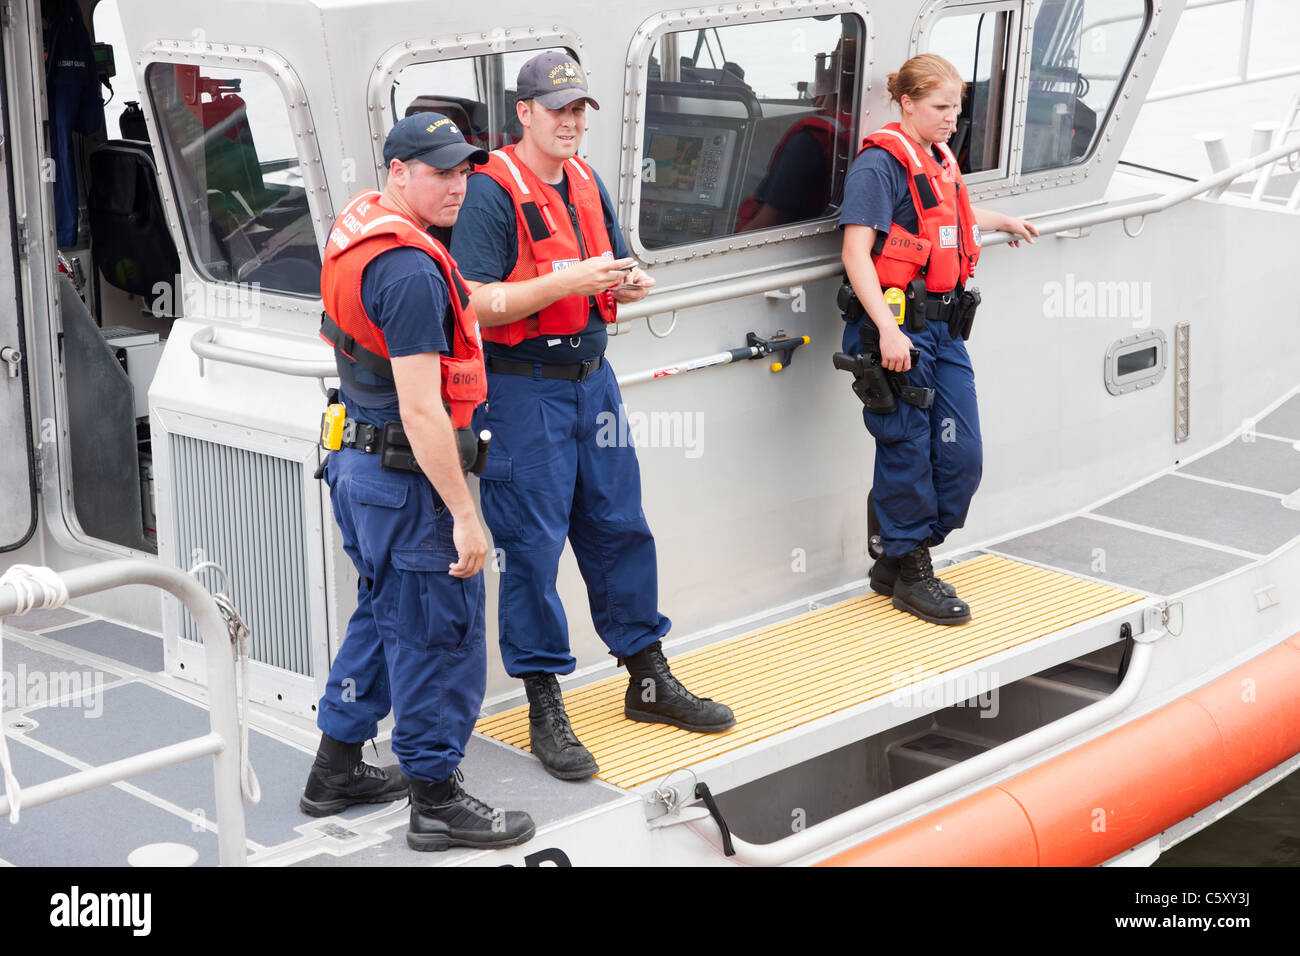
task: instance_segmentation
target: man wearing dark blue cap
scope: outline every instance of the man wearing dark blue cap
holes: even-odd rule
[[[729,707],[691,694],[671,674],[659,643],[671,624],[658,610],[656,546],[642,510],[639,468],[631,442],[600,441],[601,423],[619,419],[622,398],[605,354],[608,324],[616,321],[617,304],[640,301],[654,283],[634,262],[616,225],[608,193],[593,169],[576,157],[589,108],[598,109],[579,62],[562,50],[533,56],[519,71],[516,112],[523,131],[520,143],[497,150],[471,180],[452,241],[483,327],[490,399],[477,416],[493,434],[493,452],[480,484],[483,513],[504,559],[500,568],[499,637],[506,672],[523,679],[530,706],[530,747],[553,777],[580,780],[598,771],[596,758],[576,739],[563,705],[556,675],[574,671],[565,614],[555,587],[559,558],[568,539],[585,580],[595,630],[630,672],[624,716],[704,732],[723,731],[736,723]]]
[[[483,565],[488,547],[466,484],[453,428],[468,428],[473,411],[486,395],[477,321],[453,259],[426,230],[451,226],[457,218],[471,168],[488,154],[467,143],[452,121],[436,113],[420,113],[397,122],[384,143],[388,180],[383,192],[364,191],[344,206],[329,236],[322,267],[323,337],[334,346],[348,423],[323,470],[346,551],[359,572],[358,602],[319,705],[320,748],[299,805],[307,813],[323,817],[353,804],[385,802],[411,794],[408,845],[417,850],[515,845],[531,838],[535,828],[526,813],[497,811],[463,791],[458,767],[482,703],[486,682]],[[391,743],[405,777],[361,762],[362,741],[373,738],[391,706],[396,717]]]

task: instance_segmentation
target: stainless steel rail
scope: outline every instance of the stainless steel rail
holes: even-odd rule
[[[224,622],[211,595],[193,577],[160,562],[134,559],[113,561],[71,570],[61,575],[70,599],[126,585],[141,584],[160,588],[180,600],[195,619],[205,647],[211,733],[149,751],[23,789],[21,806],[35,806],[209,754],[213,755],[219,861],[222,866],[243,866],[246,860],[245,828],[239,778],[239,734],[236,710],[234,651]],[[19,593],[8,584],[0,588],[0,618],[16,610]],[[9,813],[9,798],[0,795],[0,816]]]
[[[619,327],[632,322],[749,295],[760,294],[840,276],[843,270],[839,257],[816,262],[806,262],[794,267],[751,273],[710,284],[692,283],[689,287],[652,294],[640,302],[619,308]],[[1300,142],[1284,143],[1227,168],[1153,199],[1115,205],[1087,212],[1057,216],[1034,223],[1041,237],[1110,222],[1144,218],[1204,193],[1220,190],[1238,177],[1300,151]],[[216,344],[216,328],[209,326],[197,331],[191,340],[191,348],[200,358],[200,373],[205,359],[267,370],[288,375],[324,379],[338,377],[333,360],[294,359]],[[1019,238],[1002,231],[984,232],[982,244],[986,248]]]
[[[828,851],[831,847],[890,818],[909,813],[928,802],[949,794],[1095,727],[1118,715],[1135,701],[1151,665],[1153,634],[1136,642],[1130,663],[1120,686],[1106,698],[1012,740],[808,828],[800,832],[768,844],[753,844],[731,835],[735,854],[728,860],[755,866],[780,865]],[[721,835],[711,817],[684,823],[722,853]]]

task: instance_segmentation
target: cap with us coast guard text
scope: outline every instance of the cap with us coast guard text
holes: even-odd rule
[[[467,160],[476,165],[486,163],[489,158],[488,152],[467,142],[461,132],[452,120],[436,112],[424,112],[411,115],[397,122],[390,131],[384,143],[383,156],[386,166],[396,159],[403,161],[415,160],[440,169],[453,169]]]

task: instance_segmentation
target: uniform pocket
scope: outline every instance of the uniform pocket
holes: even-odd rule
[[[889,444],[912,440],[929,434],[929,413],[904,402],[895,395],[897,407],[894,412],[883,414],[873,412],[863,407],[863,417],[868,431],[878,443]]]
[[[480,496],[484,518],[496,541],[517,540],[521,534],[520,506],[513,480],[513,459],[490,451],[483,471],[480,475]]]
[[[464,644],[479,625],[483,612],[483,579],[480,573],[469,579],[456,578],[448,573],[448,568],[457,558],[454,549],[439,548],[393,548],[390,556],[391,566],[400,577],[398,591],[398,643],[400,647],[416,651],[455,650]]]
[[[354,501],[360,504],[376,506],[394,509],[402,508],[406,502],[408,490],[407,485],[397,482],[383,481],[367,477],[353,477],[349,482],[349,492]]]

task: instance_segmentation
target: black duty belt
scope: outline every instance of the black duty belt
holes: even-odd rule
[[[490,356],[486,356],[486,366],[488,370],[496,373],[532,377],[536,374],[545,379],[551,379],[583,382],[603,365],[603,356],[598,356],[577,364],[555,365],[550,364],[512,361]]]
[[[388,470],[408,471],[419,474],[423,472],[412,451],[401,422],[392,420],[381,427],[349,418],[345,423],[340,447],[354,449],[381,456],[381,465]]]
[[[940,321],[949,324],[958,305],[960,293],[955,291],[935,296],[927,296],[926,305],[926,317],[928,321]]]

